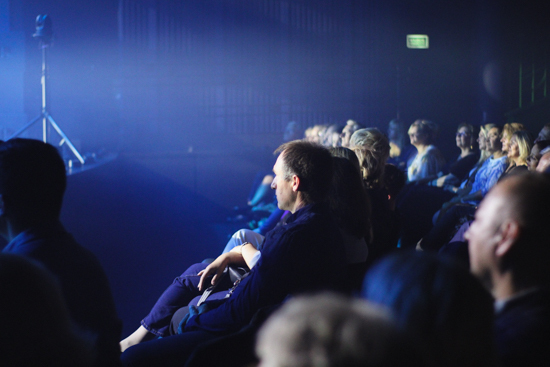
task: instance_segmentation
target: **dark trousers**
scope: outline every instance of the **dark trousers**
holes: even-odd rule
[[[456,227],[475,214],[476,207],[469,205],[455,205],[448,209],[438,220],[432,229],[422,240],[422,247],[424,250],[435,251],[439,251],[444,245],[448,243],[456,231]]]

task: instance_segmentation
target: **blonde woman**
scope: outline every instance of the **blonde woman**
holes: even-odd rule
[[[398,224],[393,212],[391,211],[388,198],[388,193],[384,184],[384,176],[385,166],[389,156],[390,147],[388,138],[379,130],[375,128],[364,128],[356,131],[352,136],[350,141],[350,145],[352,149],[356,154],[359,160],[363,179],[371,204],[373,216],[372,217],[373,240],[370,248],[368,262],[374,261],[395,249],[397,245]]]
[[[508,151],[510,147],[510,141],[512,137],[512,136],[516,131],[525,130],[524,125],[520,123],[514,122],[510,123],[506,123],[503,127],[502,132],[501,142],[502,144],[502,151],[506,154]]]
[[[379,130],[375,128],[358,129],[352,136],[350,140],[350,147],[356,154],[359,160],[362,176],[367,188],[379,188],[383,186],[383,177],[385,165],[389,157],[390,147],[388,138]]]
[[[510,164],[501,178],[501,179],[505,176],[520,173],[528,170],[527,158],[529,157],[532,146],[532,141],[528,132],[524,130],[514,132],[511,138],[507,155]]]

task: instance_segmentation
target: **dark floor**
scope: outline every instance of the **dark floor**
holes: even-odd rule
[[[228,234],[235,229],[235,225],[224,223],[229,211],[200,196],[173,180],[153,172],[134,159],[123,156],[101,166],[70,176],[61,219],[68,229],[82,245],[92,250],[99,258],[110,280],[119,315],[124,324],[123,337],[132,332],[166,286],[189,265],[219,254],[223,248]]]

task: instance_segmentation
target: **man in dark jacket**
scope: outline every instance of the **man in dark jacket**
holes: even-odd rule
[[[289,295],[326,289],[336,289],[341,286],[345,276],[345,253],[339,231],[331,215],[326,201],[332,178],[332,158],[328,150],[317,144],[301,141],[294,141],[282,145],[277,151],[281,152],[273,169],[275,177],[271,186],[275,191],[279,209],[291,211],[292,215],[284,225],[277,227],[267,234],[260,259],[248,276],[239,283],[229,298],[219,301],[210,302],[209,311],[189,317],[185,324],[180,326],[181,333],[171,336],[139,344],[127,349],[122,356],[123,364],[130,366],[151,366],[155,365],[172,366],[183,365],[198,345],[239,330],[248,324],[258,310],[280,304]],[[203,288],[205,281],[211,275],[219,275],[227,265],[244,265],[249,252],[254,251],[253,246],[245,244],[236,250],[222,255],[204,270],[199,288]]]
[[[477,211],[475,220],[466,234],[469,246],[471,269],[493,293],[496,313],[495,328],[496,344],[503,366],[544,366],[548,365],[547,350],[550,340],[550,272],[547,265],[550,260],[550,249],[547,226],[550,222],[550,178],[542,174],[531,173],[523,175],[510,177],[499,184],[489,192]]]

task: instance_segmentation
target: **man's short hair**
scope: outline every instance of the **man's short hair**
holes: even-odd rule
[[[21,219],[30,220],[37,218],[58,218],[61,210],[63,196],[66,186],[66,174],[64,162],[55,147],[39,140],[17,138],[0,143],[0,190],[6,209]]]
[[[325,201],[331,185],[333,173],[333,162],[330,152],[326,148],[319,144],[301,140],[296,140],[281,145],[274,153],[282,153],[284,172],[284,179],[288,181],[294,174],[300,178],[303,199],[307,204]]]
[[[517,286],[550,285],[550,273],[547,265],[550,260],[550,246],[547,227],[550,222],[550,175],[532,172],[507,178],[503,183],[508,183],[506,201],[509,206],[508,216],[517,221],[520,228],[520,233],[517,241],[503,258],[501,270],[511,270],[514,275],[514,281]]]

